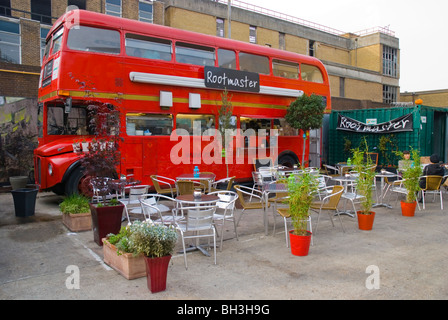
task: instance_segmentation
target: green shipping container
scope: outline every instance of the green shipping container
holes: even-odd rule
[[[423,106],[415,107],[400,107],[376,109],[369,109],[338,111],[332,111],[329,122],[327,150],[328,159],[326,159],[328,164],[335,164],[339,162],[345,162],[352,155],[350,150],[360,146],[361,140],[365,137],[369,147],[369,152],[378,153],[378,166],[396,166],[399,160],[393,151],[401,151],[413,149],[418,149],[422,157],[437,153],[445,164],[448,159],[448,149],[446,145],[448,138],[448,108],[438,108]]]

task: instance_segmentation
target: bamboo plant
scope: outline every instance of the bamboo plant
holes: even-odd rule
[[[405,167],[403,173],[403,184],[407,191],[406,202],[411,203],[416,201],[417,194],[421,189],[419,185],[419,181],[423,171],[421,166],[420,159],[419,151],[412,148],[411,152],[412,162],[411,160],[410,165]]]
[[[373,206],[373,197],[375,173],[375,167],[372,160],[368,154],[368,148],[367,143],[364,138],[363,142],[365,145],[365,150],[362,150],[359,148],[353,150],[353,158],[352,162],[354,165],[354,170],[357,172],[356,187],[359,193],[364,196],[361,200],[361,210],[360,210],[362,214],[371,214],[371,210]]]
[[[309,209],[318,189],[318,181],[316,176],[309,171],[303,170],[303,173],[296,175],[291,175],[288,179],[288,186],[289,198],[290,214],[292,221],[295,236],[296,235],[307,235],[307,225],[309,214]]]

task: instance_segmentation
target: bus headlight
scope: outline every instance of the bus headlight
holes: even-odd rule
[[[53,174],[53,167],[51,163],[49,163],[48,166],[48,172],[51,177]]]

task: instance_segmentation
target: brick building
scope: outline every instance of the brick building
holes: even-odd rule
[[[74,5],[82,9],[144,21],[207,34],[228,37],[229,33],[228,21],[230,16],[230,37],[237,40],[263,45],[317,57],[325,64],[330,77],[333,109],[338,110],[389,106],[391,102],[399,101],[400,54],[399,41],[390,30],[373,29],[369,31],[346,33],[324,26],[304,21],[298,18],[268,10],[237,0],[232,0],[231,11],[226,0],[161,0],[157,1],[141,0],[0,0],[0,127],[1,131],[0,148],[0,167],[8,167],[8,161],[13,162],[21,158],[14,155],[6,146],[14,144],[10,138],[13,133],[17,135],[21,129],[33,140],[37,135],[37,91],[40,73],[41,57],[45,47],[45,38],[51,26],[66,10],[67,6]],[[24,174],[16,171],[5,173],[0,171],[0,182],[9,174]]]
[[[232,0],[230,38],[314,56],[323,61],[329,73],[332,93],[335,98],[335,108],[343,108],[344,100],[365,100],[359,105],[374,105],[399,101],[399,41],[390,30],[374,29],[357,33],[346,33],[286,15],[282,15],[241,1]],[[116,15],[126,18],[143,20],[182,29],[226,37],[228,36],[228,11],[227,0],[162,0],[156,1],[128,0],[0,0],[0,31],[6,38],[0,37],[0,96],[36,98],[41,56],[45,41],[45,36],[54,21],[63,14],[69,5],[75,5],[82,9]]]

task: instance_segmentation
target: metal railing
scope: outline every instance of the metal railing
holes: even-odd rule
[[[276,11],[242,1],[236,0],[231,0],[231,6],[245,10],[261,14],[278,19],[305,26],[328,33],[340,36],[341,35],[348,33],[348,32],[343,31],[320,24]],[[387,34],[395,37],[395,32],[391,31],[388,27],[377,27],[373,28],[367,29],[353,33],[359,35],[366,35],[375,33],[379,32]],[[229,0],[213,0],[216,2],[227,5]]]
[[[54,24],[52,20],[57,20],[57,17],[53,17],[36,13],[34,13],[9,7],[1,6],[0,7],[0,16],[19,19],[21,17],[29,19],[38,21],[42,24],[50,25]]]

